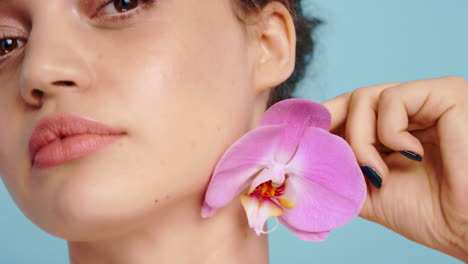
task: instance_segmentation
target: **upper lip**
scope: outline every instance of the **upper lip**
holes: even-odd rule
[[[31,157],[34,157],[35,155],[42,147],[51,143],[58,139],[66,137],[84,134],[105,135],[114,135],[123,134],[123,131],[105,124],[93,119],[87,118],[72,114],[62,114],[53,116],[42,119],[34,129],[29,140],[29,150]]]

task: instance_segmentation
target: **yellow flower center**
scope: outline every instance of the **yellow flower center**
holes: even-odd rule
[[[283,192],[285,188],[285,184],[280,185],[282,186],[277,187],[273,187],[272,185],[272,181],[268,181],[268,182],[263,183],[256,187],[256,188],[254,191],[254,192],[262,197],[275,197],[280,196]]]

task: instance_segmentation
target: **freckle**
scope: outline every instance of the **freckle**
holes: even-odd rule
[[[170,199],[170,196],[168,195],[165,196],[166,199]]]
[[[221,126],[220,125],[216,125],[216,128],[219,133],[221,130]]]
[[[195,148],[196,144],[196,141],[195,140],[191,140],[190,143],[190,147],[191,149]]]
[[[158,203],[160,201],[157,199],[153,202]]]

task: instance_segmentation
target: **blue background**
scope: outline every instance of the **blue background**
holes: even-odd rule
[[[327,24],[321,27],[317,35],[319,41],[316,58],[305,81],[302,82],[296,96],[322,101],[357,88],[387,82],[398,82],[452,75],[458,75],[468,78],[468,53],[465,49],[468,45],[468,0],[397,0],[387,1],[365,0],[314,0],[304,2],[305,11],[326,20]],[[463,263],[441,253],[412,242],[397,234],[379,225],[358,218],[349,224],[334,231],[324,243],[303,242],[281,227],[270,235],[270,246],[271,264],[296,263],[456,263]],[[3,185],[0,183],[0,263],[68,263],[67,249],[65,242],[49,235],[31,224],[14,205]]]

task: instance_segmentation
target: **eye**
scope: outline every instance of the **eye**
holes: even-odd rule
[[[3,56],[4,56],[12,52],[16,49],[21,47],[24,45],[24,41],[22,40],[9,37],[4,37],[6,38],[0,39],[0,57]]]
[[[138,0],[114,0],[113,2],[115,9],[119,12],[125,12],[135,8],[138,6]]]
[[[103,7],[103,12],[106,13],[112,13],[116,11],[119,13],[123,13],[129,11],[138,7],[140,3],[139,4],[140,0],[114,0],[109,2],[104,6]]]

